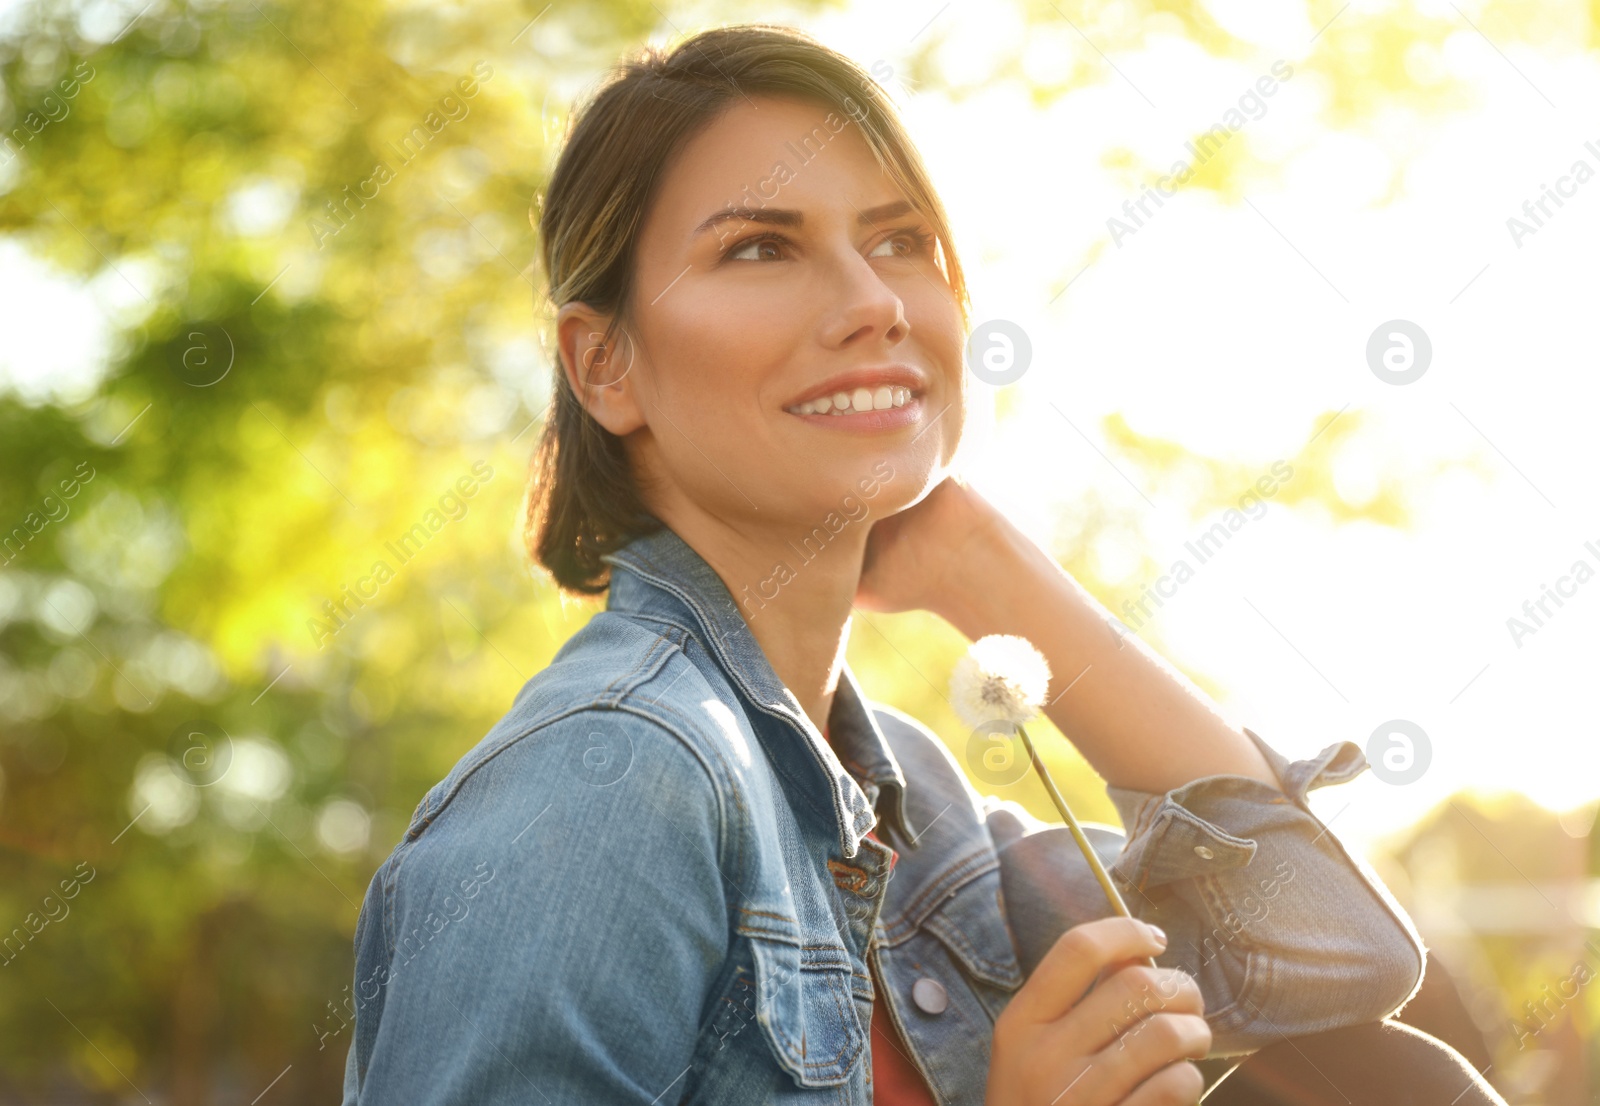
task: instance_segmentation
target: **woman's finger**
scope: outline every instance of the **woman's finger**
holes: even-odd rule
[[[1142,1082],[1119,1102],[1119,1106],[1197,1106],[1206,1088],[1204,1074],[1193,1062],[1180,1061],[1168,1065]]]
[[[1128,1097],[1168,1069],[1183,1067],[1189,1060],[1202,1058],[1210,1051],[1212,1036],[1203,1018],[1188,1014],[1159,1014],[1138,1023],[1139,1028],[1119,1042],[1083,1057],[1052,1081],[1045,1082],[1045,1093],[1036,1100],[1042,1105],[1054,1098],[1059,1106],[1074,1103],[1116,1104],[1120,1106],[1143,1100]],[[1182,1090],[1186,1076],[1176,1071],[1151,1084],[1158,1090]],[[1148,1100],[1152,1106],[1172,1106],[1192,1103],[1195,1099],[1178,1097],[1163,1098],[1158,1094]],[[1055,1045],[1041,1040],[1035,1049],[1050,1055]]]
[[[1068,1041],[1078,1052],[1114,1049],[1132,1036],[1143,1032],[1142,1023],[1157,1015],[1180,1015],[1200,1018],[1203,1025],[1204,1003],[1197,981],[1182,969],[1162,968],[1152,969],[1141,962],[1133,962],[1109,977],[1082,999],[1072,1011],[1045,1029],[1043,1039],[1049,1047],[1068,1047]]]
[[[1035,1023],[1049,1022],[1061,1018],[1076,1006],[1106,967],[1119,962],[1158,954],[1165,946],[1164,938],[1158,941],[1151,926],[1134,918],[1111,916],[1073,926],[1059,937],[1005,1009],[1011,1017]]]

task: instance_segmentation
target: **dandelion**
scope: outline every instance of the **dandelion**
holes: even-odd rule
[[[1016,728],[1032,763],[1114,910],[1123,917],[1133,916],[1038,755],[1023,724],[1038,715],[1044,706],[1051,672],[1045,657],[1026,639],[1015,635],[989,635],[974,642],[955,666],[951,680],[951,706],[966,724],[975,728],[1000,722]],[[1150,967],[1157,967],[1153,958],[1145,958]]]
[[[971,645],[954,669],[951,684],[954,707],[965,723],[974,727],[998,720],[1020,725],[1036,716],[1042,708],[1051,673],[1046,660],[1028,640],[1019,636],[995,634],[984,637]]]

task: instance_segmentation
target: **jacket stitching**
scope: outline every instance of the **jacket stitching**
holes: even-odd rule
[[[862,1045],[863,1035],[853,1010],[846,1011],[840,1001],[839,988],[835,980],[829,978],[810,981],[812,987],[824,987],[828,996],[832,998],[839,1028],[843,1030],[844,1040],[831,1058],[811,1060],[781,1023],[781,1019],[769,1019],[767,1024],[793,1060],[797,1060],[807,1071],[824,1069],[845,1070],[850,1066],[842,1059],[848,1051],[858,1055]],[[814,1003],[807,1003],[803,995],[816,993],[805,989],[806,969],[802,968],[800,978],[802,982],[802,1019]],[[811,975],[838,974],[836,969],[810,969]]]
[[[718,835],[719,851],[725,851],[729,838],[726,814],[721,805],[725,791],[694,741],[681,732],[667,720],[657,717],[619,699],[613,705],[585,704],[574,707],[539,722],[498,746],[470,767],[440,800],[438,812],[442,813],[471,777],[492,760],[511,747],[555,723],[588,711],[625,713],[642,718],[669,732],[691,753],[711,781],[713,793],[718,797]],[[392,963],[394,955],[395,910],[401,868],[422,836],[419,830],[409,834],[397,847],[390,876],[384,890],[384,934],[387,957]],[[733,904],[728,890],[724,888],[725,909]],[[435,819],[436,815],[428,817],[423,829]],[[738,788],[728,788],[734,792],[737,801]],[[676,717],[678,712],[663,708]]]
[[[1230,933],[1227,943],[1235,943],[1242,954],[1244,965],[1244,976],[1232,1001],[1207,1016],[1221,1023],[1236,1022],[1238,1027],[1244,1024],[1243,1016],[1248,1013],[1245,1004],[1246,997],[1258,993],[1262,986],[1261,976],[1266,975],[1269,985],[1272,969],[1272,958],[1251,939],[1243,935],[1243,928],[1236,934],[1226,925],[1227,905],[1215,886],[1216,877],[1196,877],[1195,883],[1208,915],[1221,928]]]
[[[684,637],[693,636],[694,630],[684,623],[675,619],[661,615],[634,610],[610,610],[609,613],[625,619],[646,621],[677,629]]]
[[[643,558],[631,559],[618,557],[619,561],[636,573],[642,579],[677,597],[694,612],[713,640],[718,640],[715,631],[721,624],[694,594],[672,582],[652,563]],[[754,707],[766,714],[797,725],[800,721],[784,708],[764,703],[756,693],[743,666],[730,649],[725,651],[727,664],[717,664],[743,691]],[[836,781],[830,781],[833,817],[843,836],[843,827],[847,824],[846,814]],[[822,806],[800,780],[791,776],[797,791],[825,815]],[[785,769],[777,769],[782,774],[787,774]]]
[[[673,644],[664,633],[658,633],[657,638],[653,640],[640,658],[636,662],[633,668],[627,672],[614,678],[602,691],[602,695],[610,692],[645,668],[656,654],[656,647],[665,641],[671,648]],[[624,691],[615,697],[618,702],[628,691]]]
[[[886,931],[892,932],[906,925],[914,932],[937,907],[937,903],[988,871],[998,869],[1001,864],[991,848],[971,853],[956,862],[935,878],[908,904],[892,922],[884,924]],[[897,938],[886,942],[891,945],[899,944],[905,938]],[[934,900],[934,904],[929,906],[929,900]]]
[[[437,808],[430,808],[423,822],[408,829],[407,837],[414,841],[437,818],[471,777],[488,763],[513,746],[551,725],[586,710],[624,710],[627,692],[606,702],[599,699],[590,703],[573,706],[545,718],[539,719],[490,749],[469,766],[446,792],[439,796]],[[631,676],[642,668],[657,652],[656,646],[667,640],[663,634],[652,642],[643,659],[637,662],[627,675]],[[617,677],[604,690],[609,691],[627,677]],[[630,712],[655,721],[652,716],[635,710]],[[423,799],[427,803],[432,797],[432,790]],[[664,665],[668,652],[656,666]],[[687,744],[692,744],[683,735],[677,734]]]
[[[798,794],[806,805],[821,818],[837,826],[843,821],[838,802],[836,785],[830,788],[834,793],[834,806],[826,806],[816,797],[811,781],[803,778],[780,760],[768,759],[768,764],[778,779],[789,784],[786,794],[791,798]],[[687,658],[689,645],[698,645],[721,675],[721,683],[737,700],[742,690],[728,679],[718,659],[691,630],[688,635],[684,643],[684,650]],[[763,709],[763,714],[789,721],[789,716]],[[741,710],[754,731],[755,723],[741,705]],[[708,687],[717,690],[703,671],[702,678],[706,679]],[[754,697],[747,687],[742,692],[754,702]]]
[[[720,749],[713,743],[708,743],[708,753],[716,759],[723,779],[730,781],[724,789],[713,776],[713,784],[721,800],[731,797],[735,810],[735,828],[749,825],[752,819],[746,805],[743,789],[731,783],[733,775],[723,758]],[[737,876],[728,878],[743,896],[747,861],[743,848],[744,836],[724,822],[719,847],[723,856],[728,857]],[[710,687],[705,674],[689,655],[686,646],[694,639],[692,630],[676,622],[670,622],[681,635],[672,645],[695,674]],[[662,702],[659,696],[649,704],[679,720],[686,729],[693,729],[693,722],[673,707]],[[737,902],[730,893],[725,899],[730,908]],[[730,929],[733,916],[730,909]]]
[[[723,816],[719,830],[719,856],[714,859],[719,872],[741,895],[745,895],[744,855],[740,848],[744,836],[728,826],[727,819]],[[706,769],[720,806],[730,797],[736,808],[736,827],[749,825],[749,815],[745,805],[742,789],[732,785],[724,786],[723,781],[729,774],[726,763],[722,761],[720,749],[713,743],[707,741],[707,753],[717,761],[719,773]],[[658,699],[650,705],[680,721],[686,729],[692,729],[692,722],[674,708]],[[737,901],[728,888],[724,887],[725,904],[732,925],[732,909]],[[729,876],[720,863],[730,853],[735,876]],[[638,707],[624,707],[620,701],[616,709],[625,709],[644,717],[652,717]],[[682,741],[693,748],[693,743],[686,737],[679,735]],[[696,749],[697,758],[705,762]]]
[[[967,962],[998,977],[1010,980],[1020,978],[1020,965],[1013,960],[1010,964],[1003,960],[991,960],[971,938],[969,934],[951,919],[937,916],[936,910],[925,920],[938,925],[926,924],[920,927],[927,929],[937,937],[955,946],[958,954]],[[997,890],[996,904],[1000,903]],[[1009,938],[1009,926],[1006,932]]]
[[[928,911],[900,935],[895,935],[885,928],[884,947],[894,947],[924,932],[929,933],[973,972],[994,985],[1011,988],[1024,977],[1016,956],[1016,943],[1008,922],[1002,917],[1002,929],[1006,938],[1005,947],[996,950],[997,957],[992,958],[983,952],[967,932],[949,918],[937,917],[940,903]],[[942,897],[947,898],[999,867],[997,863],[978,872],[955,888],[947,889]],[[905,926],[903,920],[895,924],[897,929]]]
[[[770,912],[751,909],[746,907],[738,907],[739,912],[747,914],[771,918],[792,923],[798,928],[798,921],[785,915]]]
[[[1259,991],[1258,980],[1263,970],[1270,971],[1264,964],[1262,956],[1247,950],[1244,959],[1244,972],[1242,981],[1232,1001],[1213,1011],[1207,1011],[1205,1016],[1208,1022],[1213,1022],[1217,1029],[1226,1032],[1236,1031],[1244,1026],[1250,1013],[1245,999]]]
[[[1135,812],[1134,824],[1129,834],[1130,839],[1135,838],[1148,826],[1155,810],[1160,804],[1160,796],[1150,796],[1141,801]]]

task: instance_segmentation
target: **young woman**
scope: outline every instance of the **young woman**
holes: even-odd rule
[[[1254,733],[1230,726],[1197,690],[1134,639],[1119,637],[1103,610],[1041,549],[950,472],[966,413],[967,294],[944,210],[903,127],[862,68],[791,29],[750,25],[716,30],[626,64],[581,113],[554,171],[537,225],[557,316],[559,368],[529,505],[530,550],[561,587],[608,603],[521,691],[504,719],[421,800],[407,833],[372,881],[356,930],[356,1023],[347,1068],[344,1103],[990,1103],[1149,1106],[1196,1102],[1205,1087],[1199,1061],[1384,1019],[1419,988],[1426,952],[1411,922],[1376,876],[1308,811],[1307,790],[1353,778],[1367,763],[1349,741],[1292,764]],[[868,700],[844,660],[853,609],[935,611],[968,636],[1020,633],[1045,653],[1054,674],[1048,714],[1104,776],[1129,833],[1091,829],[1139,921],[1112,916],[1068,832],[978,794],[948,748],[918,720]]]

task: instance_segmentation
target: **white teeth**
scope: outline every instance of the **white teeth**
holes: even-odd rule
[[[842,392],[809,401],[789,410],[798,414],[825,414],[840,415],[868,411],[898,408],[910,401],[912,394],[908,387],[893,385],[881,385],[875,389],[859,388],[850,393]]]

